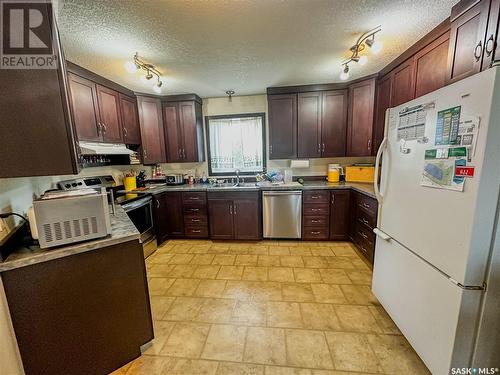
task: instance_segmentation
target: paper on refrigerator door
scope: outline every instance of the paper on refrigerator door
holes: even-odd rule
[[[421,186],[457,191],[463,191],[465,178],[464,177],[456,176],[455,173],[456,167],[466,166],[467,160],[467,149],[464,147],[458,147],[456,148],[445,148],[429,149],[425,151],[425,158],[423,171],[421,181]]]
[[[404,140],[406,141],[423,139],[425,135],[425,128],[428,110],[435,107],[434,102],[410,108],[407,108],[399,113],[399,118],[397,134],[397,141]]]

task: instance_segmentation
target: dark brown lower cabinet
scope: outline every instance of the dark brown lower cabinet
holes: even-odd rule
[[[210,238],[215,239],[260,240],[262,223],[260,192],[209,192],[207,196],[208,204]]]
[[[138,240],[128,242],[23,267],[0,273],[25,373],[30,374],[65,374],[80,375],[110,373],[141,355],[140,347],[154,338],[145,265],[142,248]]]
[[[349,238],[350,202],[350,198],[351,190],[337,190],[335,191],[331,191],[330,210],[330,239],[335,240],[344,240]]]
[[[302,239],[307,240],[327,240],[329,237],[329,208],[330,192],[326,190],[303,191],[303,207],[302,230]]]
[[[180,238],[184,237],[184,218],[181,192],[166,192],[154,196],[154,220],[158,245],[169,238]]]
[[[375,249],[375,243],[376,237],[372,230],[376,227],[377,220],[378,204],[375,199],[360,193],[352,191],[350,209],[351,207],[349,236],[358,249],[372,265],[373,264]]]

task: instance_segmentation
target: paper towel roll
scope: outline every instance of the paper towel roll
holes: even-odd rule
[[[308,168],[310,167],[310,163],[309,160],[291,160],[290,165],[291,168]]]

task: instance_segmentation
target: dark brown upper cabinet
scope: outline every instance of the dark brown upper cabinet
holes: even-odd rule
[[[333,90],[331,91],[326,91],[322,93],[322,112],[321,129],[322,151],[322,157],[338,157],[345,156],[346,148],[347,113],[348,103],[348,90]]]
[[[297,158],[297,94],[286,94],[282,95],[268,95],[269,134],[269,159],[286,159]]]
[[[451,14],[451,27],[449,48],[448,55],[447,83],[455,82],[481,71],[483,65],[485,46],[487,42],[486,37],[491,0],[482,0],[478,2],[471,0],[464,0],[453,6]]]
[[[321,157],[322,146],[321,135],[321,102],[322,92],[310,92],[308,93],[299,93],[297,109],[298,111],[297,118],[298,136],[297,134],[298,144],[298,158],[314,158]]]
[[[166,162],[165,153],[163,126],[161,103],[160,99],[146,96],[137,96],[139,115],[141,135],[142,154],[143,164],[153,164]]]
[[[391,107],[392,85],[393,81],[392,79],[392,75],[389,74],[378,81],[377,88],[376,113],[373,142],[372,154],[376,154],[377,151],[384,137],[385,122],[386,110]]]
[[[99,117],[102,135],[102,139],[104,142],[117,143],[122,143],[123,141],[121,125],[120,106],[119,93],[101,85],[97,85],[97,95],[99,111]]]
[[[76,137],[72,119],[67,84],[66,67],[57,32],[57,28],[51,28],[50,23],[46,22],[36,31],[45,33],[55,31],[53,53],[57,59],[58,69],[0,69],[0,84],[2,92],[0,103],[1,118],[0,123],[0,178],[32,176],[61,175],[75,174],[79,172],[77,147],[75,143]],[[44,15],[44,20],[49,13],[48,8],[44,7],[41,11]]]
[[[140,128],[137,104],[137,99],[120,93],[119,95],[120,105],[120,110],[122,127],[122,131],[124,143],[129,144],[133,144],[137,145],[141,143]]]
[[[374,112],[375,90],[375,78],[371,78],[366,80],[355,83],[349,86],[349,100],[348,117],[347,140],[347,156],[370,156],[372,153],[372,143]]]
[[[68,74],[75,125],[79,140],[100,142],[121,143],[123,142],[121,127],[121,121],[119,92],[97,84],[89,80],[74,74]]]
[[[393,107],[404,103],[413,99],[414,97],[415,86],[414,73],[414,68],[413,59],[409,59],[397,67],[392,73],[393,78],[392,89],[392,93],[391,104]]]
[[[71,95],[74,122],[79,140],[88,141],[102,141],[101,128],[98,119],[99,110],[98,109],[97,90],[96,83],[76,75],[68,73],[68,78]]]
[[[414,55],[415,89],[414,97],[419,97],[445,86],[446,80],[447,60],[449,45],[450,33],[446,32]]]
[[[484,54],[482,66],[482,70],[489,68],[493,62],[500,60],[499,38],[500,18],[500,0],[492,0],[491,2],[489,15],[487,28],[486,33],[486,40],[484,48]]]
[[[167,162],[200,162],[204,160],[204,146],[202,122],[202,110],[201,103],[195,100],[181,101],[167,101],[163,102],[163,114]]]
[[[322,91],[302,93],[298,93],[298,158],[304,158],[333,157],[345,156],[345,149],[347,118],[347,90],[333,90],[331,91]]]

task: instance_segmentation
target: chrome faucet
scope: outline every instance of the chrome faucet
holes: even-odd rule
[[[239,185],[240,183],[240,178],[239,176],[240,170],[238,169],[235,170],[236,176],[236,185]]]

